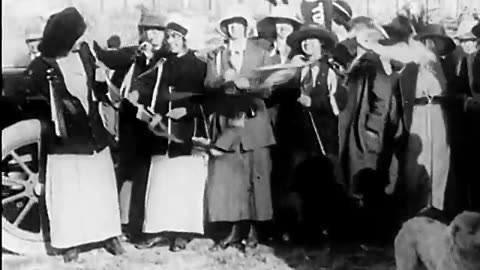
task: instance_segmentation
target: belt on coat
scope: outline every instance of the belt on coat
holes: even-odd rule
[[[446,101],[447,98],[444,96],[434,96],[432,97],[425,97],[415,98],[414,103],[414,105],[420,106],[430,104],[440,104]]]

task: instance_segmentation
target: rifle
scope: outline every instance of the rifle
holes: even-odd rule
[[[50,67],[47,71],[47,78],[49,86],[49,95],[52,121],[54,122],[55,130],[55,134],[59,137],[64,139],[68,137],[68,135],[64,117],[63,114],[63,105],[59,96],[54,86],[55,82],[58,78],[54,73],[54,69]]]

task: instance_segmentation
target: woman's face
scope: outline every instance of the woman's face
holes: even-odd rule
[[[229,34],[230,38],[234,40],[237,39],[245,38],[246,36],[246,29],[245,25],[239,22],[232,22],[227,25],[227,30]]]
[[[293,32],[294,28],[290,23],[283,22],[281,23],[276,23],[276,29],[277,37],[280,39],[285,39]]]
[[[186,47],[185,39],[183,35],[175,31],[168,31],[167,34],[167,42],[170,52],[177,54],[183,52]]]
[[[147,40],[148,41],[156,48],[158,48],[162,46],[163,41],[165,37],[165,32],[161,30],[157,29],[147,29],[146,28],[145,33]]]
[[[314,38],[308,38],[310,39],[306,39],[301,42],[301,46],[304,53],[308,56],[313,57],[317,59],[320,58],[320,57],[322,53],[322,47],[323,45],[318,39]]]

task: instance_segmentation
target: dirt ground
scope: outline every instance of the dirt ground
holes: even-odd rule
[[[81,254],[79,263],[64,264],[61,256],[51,257],[30,257],[7,254],[2,254],[2,269],[11,270],[116,270],[144,269],[148,270],[152,269],[177,270],[204,270],[208,269],[217,270],[271,269],[320,270],[326,269],[339,270],[395,270],[392,248],[378,249],[368,249],[357,246],[328,247],[313,249],[309,249],[298,247],[279,246],[269,247],[261,245],[256,250],[248,250],[244,253],[232,248],[223,251],[211,252],[207,249],[214,243],[210,240],[202,239],[196,239],[189,243],[186,250],[175,253],[169,252],[167,247],[159,247],[146,250],[138,250],[133,246],[127,243],[123,244],[128,252],[124,255],[115,258],[102,249],[98,249]]]

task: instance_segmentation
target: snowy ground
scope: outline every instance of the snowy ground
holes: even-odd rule
[[[211,240],[198,239],[191,242],[184,251],[175,253],[169,252],[167,247],[159,247],[147,250],[137,250],[132,245],[125,243],[127,254],[115,258],[103,250],[94,250],[80,255],[80,262],[71,264],[64,264],[61,256],[53,257],[28,257],[2,254],[2,269],[11,270],[19,269],[24,270],[120,270],[140,269],[189,270],[202,270],[211,269],[215,270],[272,269],[320,270],[324,269],[347,270],[395,270],[393,256],[390,248],[375,250],[366,250],[359,247],[351,247],[321,248],[313,250],[297,247],[269,247],[261,245],[256,250],[248,250],[244,253],[232,248],[223,251],[211,252],[207,249],[212,245]]]

